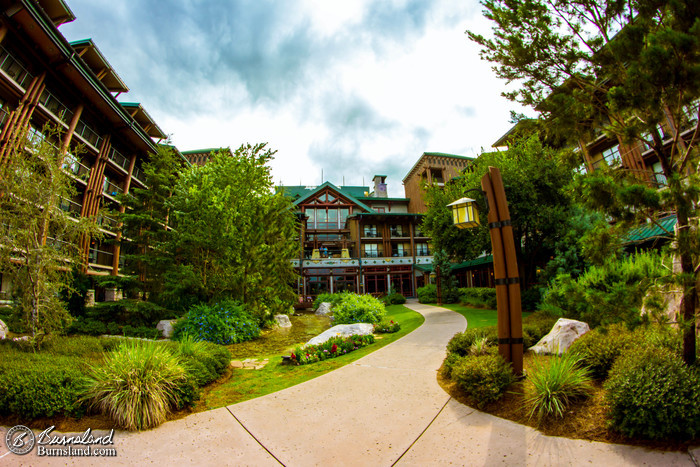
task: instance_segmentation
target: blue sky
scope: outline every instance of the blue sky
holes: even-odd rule
[[[481,16],[482,7],[475,1],[440,0],[374,1],[326,1],[204,0],[196,1],[128,0],[68,0],[68,4],[78,19],[59,28],[70,41],[91,37],[131,90],[118,100],[141,103],[180,150],[216,147],[237,147],[243,143],[265,142],[278,151],[271,167],[275,182],[290,185],[318,185],[323,181],[351,185],[370,184],[373,174],[388,174],[389,196],[404,196],[401,180],[423,152],[430,151],[476,156],[510,128],[509,110],[523,110],[500,96],[506,84],[496,78],[487,63],[479,59],[477,46],[467,39],[466,29],[486,33],[491,25]]]

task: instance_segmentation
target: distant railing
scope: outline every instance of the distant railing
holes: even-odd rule
[[[72,245],[68,242],[51,237],[47,237],[46,244],[47,245],[51,246],[57,251],[61,251],[71,246]]]
[[[88,180],[90,172],[90,168],[89,168],[81,163],[72,155],[68,154],[64,159],[62,166],[63,169],[72,174],[78,178],[82,180]]]
[[[81,208],[82,208],[81,204],[65,198],[61,198],[59,202],[59,208],[64,211],[70,214],[74,217],[79,217],[81,212]]]
[[[142,182],[144,181],[144,177],[145,175],[143,169],[140,167],[134,167],[132,174],[132,177],[137,179]]]
[[[101,226],[107,230],[114,230],[118,227],[118,223],[119,224],[117,220],[111,217],[107,216],[98,216],[96,220],[97,224]]]
[[[103,192],[106,194],[113,196],[123,193],[123,189],[117,185],[107,180],[105,180],[103,187]]]
[[[19,85],[26,90],[30,81],[34,78],[28,71],[24,65],[4,48],[5,47],[0,46],[0,68],[4,71]]]
[[[42,93],[39,100],[39,104],[43,105],[44,107],[55,115],[62,121],[69,125],[73,117],[73,112],[47,90],[45,89]]]
[[[114,253],[100,250],[92,248],[89,254],[89,263],[98,265],[111,267],[113,262]]]
[[[74,134],[81,136],[85,140],[99,150],[99,146],[102,139],[94,130],[83,121],[79,121],[76,126]]]
[[[109,159],[115,163],[118,166],[122,168],[127,172],[130,164],[130,161],[117,150],[113,146],[109,153]]]

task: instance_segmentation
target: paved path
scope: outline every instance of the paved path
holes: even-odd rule
[[[349,365],[320,377],[276,393],[227,407],[193,415],[142,433],[115,433],[116,458],[36,458],[36,450],[23,458],[12,454],[0,459],[0,465],[154,465],[254,465],[321,466],[464,465],[629,465],[695,465],[688,454],[655,452],[641,448],[565,439],[545,436],[530,428],[488,415],[454,401],[437,385],[436,372],[444,358],[446,342],[456,333],[466,328],[463,316],[445,309],[420,305],[414,302],[406,305],[426,316],[425,324],[409,335]]]

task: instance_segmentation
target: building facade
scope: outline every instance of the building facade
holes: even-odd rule
[[[475,159],[469,157],[436,152],[425,152],[420,157],[404,178],[403,180],[405,195],[409,202],[408,208],[410,212],[423,213],[427,211],[427,207],[422,196],[423,185],[427,183],[429,185],[437,184],[439,186],[443,185],[453,178],[458,176]]]

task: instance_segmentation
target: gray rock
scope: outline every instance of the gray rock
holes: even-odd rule
[[[293,326],[288,316],[284,314],[280,314],[274,316],[277,326],[284,328],[288,328]]]
[[[162,320],[157,323],[156,329],[161,331],[164,338],[170,338],[174,331],[174,325],[177,320]]]
[[[559,318],[550,332],[545,336],[534,346],[529,349],[537,354],[552,354],[556,353],[560,355],[568,350],[572,343],[591,329],[587,323],[575,320]]]
[[[327,302],[322,302],[319,306],[315,312],[315,315],[325,316],[330,313],[331,313],[331,303]]]
[[[353,335],[368,335],[373,333],[373,325],[368,323],[354,323],[356,324],[337,325],[325,331],[321,334],[313,338],[306,343],[306,345],[317,345],[325,342],[331,338],[336,336],[345,337]]]
[[[5,339],[9,330],[6,324],[1,320],[0,321],[0,339]]]

